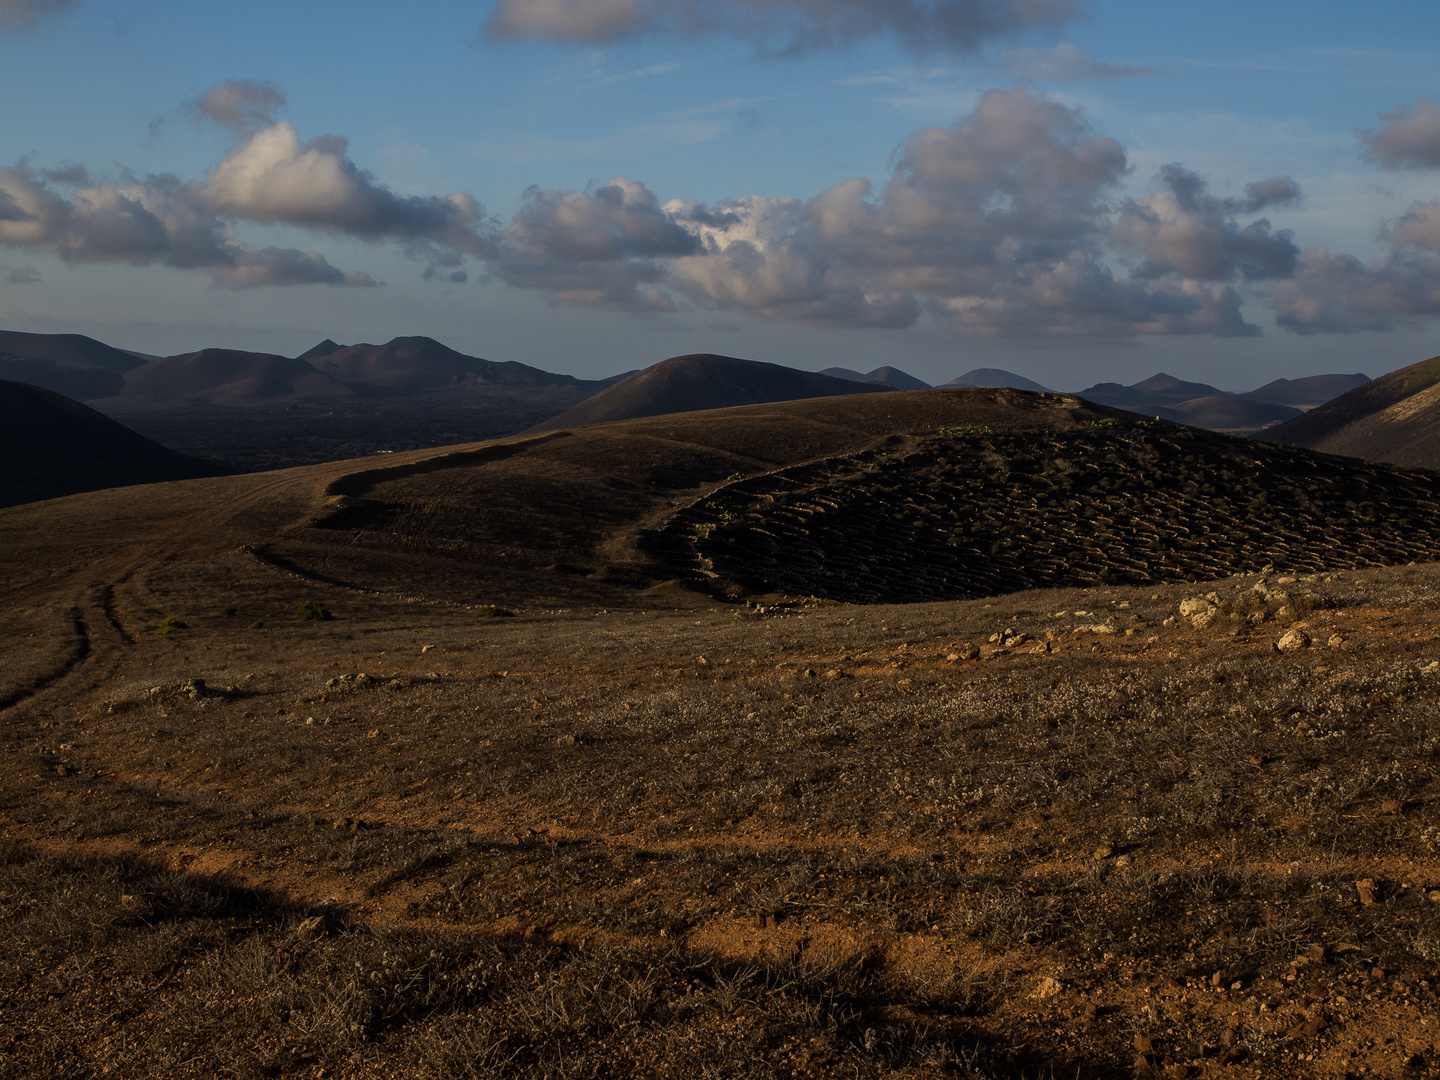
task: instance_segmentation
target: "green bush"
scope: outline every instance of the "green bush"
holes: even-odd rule
[[[296,618],[301,621],[330,621],[333,617],[322,601],[306,601],[298,606],[296,610]]]
[[[179,631],[187,628],[187,624],[178,618],[170,616],[161,619],[155,631],[159,636],[172,637],[177,635]]]
[[[515,613],[513,611],[493,605],[483,605],[473,610],[473,617],[479,618],[514,617]]]

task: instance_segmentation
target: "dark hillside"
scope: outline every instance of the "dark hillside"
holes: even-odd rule
[[[773,364],[710,354],[694,354],[671,358],[616,383],[573,408],[531,429],[540,432],[614,421],[738,406],[888,391],[890,387],[878,384],[860,383]]]
[[[0,506],[8,506],[97,489],[215,475],[216,468],[172,452],[86,406],[43,388],[0,380]]]
[[[122,392],[125,373],[141,365],[143,361],[136,356],[82,335],[72,334],[47,335],[0,330],[0,379],[36,385],[78,400],[86,400],[107,397]]]
[[[284,405],[288,403],[344,400],[353,397],[353,391],[304,361],[276,355],[221,349],[209,349],[198,352],[165,358],[136,369],[127,376],[123,395],[106,403],[107,409],[203,404],[227,406]]]
[[[575,386],[579,381],[570,376],[554,374],[516,362],[497,363],[465,355],[429,337],[397,337],[384,345],[359,344],[332,350],[311,358],[315,367],[343,383],[389,394],[411,394],[448,388],[504,386],[509,387]]]
[[[1388,373],[1315,408],[1297,418],[1266,432],[1264,438],[1268,441],[1350,456],[1423,468],[1440,469],[1440,356]]]

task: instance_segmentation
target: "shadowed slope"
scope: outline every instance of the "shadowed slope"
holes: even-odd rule
[[[0,380],[0,507],[104,488],[214,475],[214,467],[169,451],[94,410],[44,388]]]
[[[886,365],[864,373],[841,367],[834,367],[822,369],[819,374],[857,382],[881,384],[898,390],[907,391],[929,389],[930,385],[900,369]]]
[[[133,371],[127,378],[123,395],[104,404],[118,408],[191,404],[238,406],[345,400],[353,396],[354,391],[303,361],[277,355],[220,349],[211,349],[165,358]]]
[[[145,363],[136,356],[82,335],[72,334],[45,335],[11,331],[0,331],[0,378],[39,386],[78,400],[101,398],[119,393],[123,387],[125,373]]]
[[[1440,356],[1388,373],[1265,433],[1267,441],[1414,467],[1440,469]]]
[[[694,354],[671,358],[626,378],[573,408],[531,429],[537,432],[622,420],[727,407],[887,391],[889,386],[860,383],[771,364],[710,354]]]
[[[316,368],[345,384],[390,393],[412,394],[432,390],[470,386],[486,388],[497,386],[520,387],[575,386],[581,382],[570,376],[554,374],[516,362],[496,363],[460,353],[428,337],[397,337],[384,345],[361,344],[335,348],[314,356],[307,355]]]
[[[1279,423],[1300,415],[1300,410],[1289,406],[1258,401],[1227,394],[1200,397],[1182,402],[1165,411],[1178,421],[1192,426],[1214,430],[1242,432],[1253,431],[1266,425]]]
[[[1237,396],[1259,402],[1291,406],[1302,409],[1311,409],[1334,399],[1371,381],[1367,376],[1359,373],[1349,374],[1325,374],[1296,379],[1277,379],[1259,388]]]
[[[1001,369],[982,368],[971,370],[942,385],[942,388],[1007,388],[1039,392],[1048,392],[1048,388],[1026,378]]]

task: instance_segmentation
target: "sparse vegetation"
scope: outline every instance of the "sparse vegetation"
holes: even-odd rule
[[[175,616],[166,616],[160,620],[155,629],[156,634],[163,637],[175,637],[183,630],[188,628],[188,624]]]
[[[295,616],[297,620],[306,622],[323,621],[330,621],[334,617],[323,602],[311,600],[302,603],[296,608]]]
[[[475,607],[472,612],[473,617],[485,619],[496,618],[507,618],[514,617],[515,612],[511,610],[491,604]]]
[[[529,474],[513,458],[427,467],[362,492],[368,523],[297,528],[296,501],[318,490],[313,477],[218,480],[237,495],[235,519],[194,513],[225,501],[183,485],[138,509],[120,492],[32,509],[50,528],[4,532],[6,565],[20,567],[0,609],[7,635],[0,690],[9,754],[0,785],[0,1076],[563,1077],[1110,1077],[1142,1072],[1260,1076],[1427,1075],[1440,975],[1440,653],[1437,564],[1316,571],[1293,536],[1334,513],[1331,557],[1396,559],[1395,536],[1427,529],[1422,478],[1352,466],[1324,475],[1279,457],[1263,483],[1200,437],[1154,446],[1129,429],[1018,434],[981,415],[993,433],[945,445],[933,432],[958,417],[926,414],[920,435],[866,435],[863,452],[707,453],[675,417],[636,428],[615,474],[598,474],[596,434],[554,438]],[[858,576],[885,551],[820,542],[824,519],[874,524],[885,544],[917,546],[906,570],[931,597],[950,587],[924,538],[1016,559],[1039,546],[1046,507],[1077,523],[1057,553],[1093,570],[1182,572],[1200,579],[1000,592],[961,602],[850,605],[808,588],[720,603],[670,582],[621,541],[676,503],[717,539],[717,574],[763,514],[811,580],[826,566]],[[343,633],[290,620],[298,580],[346,591]],[[272,629],[248,635],[231,619],[199,619],[173,644],[146,632],[160,611],[214,611],[229,603]],[[1228,546],[1264,561],[1243,578],[1205,572]],[[988,502],[955,499],[966,460]],[[143,523],[173,507],[184,541]],[[717,496],[718,478],[755,460],[751,478]],[[721,497],[744,512],[723,525],[702,504]],[[1125,515],[1148,490],[1159,490],[1154,516]],[[1278,527],[1303,494],[1312,511]]]

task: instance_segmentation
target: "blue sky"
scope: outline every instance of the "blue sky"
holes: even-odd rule
[[[936,383],[975,367],[1005,367],[1062,390],[1166,371],[1235,390],[1322,371],[1381,373],[1440,352],[1440,18],[1432,2],[1163,5],[1079,0],[507,0],[403,7],[375,2],[233,5],[105,0],[0,0],[0,326],[87,335],[162,355],[213,345],[295,354],[327,335],[345,343],[423,332],[476,355],[598,377],[684,352],[715,351],[809,368],[895,365]]]

